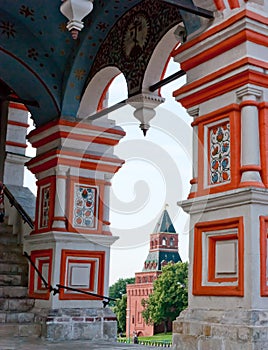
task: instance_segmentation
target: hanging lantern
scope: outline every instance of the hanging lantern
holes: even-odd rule
[[[83,21],[81,20],[85,17],[92,11],[93,7],[93,0],[63,0],[63,2],[60,8],[61,13],[66,17],[70,20],[69,21],[66,26],[69,31],[71,32],[72,36],[73,39],[77,39],[79,32],[83,29],[84,25]]]

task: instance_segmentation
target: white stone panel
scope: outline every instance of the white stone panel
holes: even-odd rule
[[[91,268],[90,264],[83,266],[81,265],[83,264],[77,264],[73,263],[75,264],[70,264],[69,269],[69,276],[68,280],[69,282],[69,286],[72,287],[89,288],[90,286],[90,282],[89,284],[90,278],[90,272]]]
[[[220,241],[216,242],[216,250],[215,255],[216,259],[215,264],[215,270],[216,276],[220,277],[224,277],[224,275],[231,275],[229,274],[236,275],[237,273],[237,266],[238,268],[237,259],[237,242],[235,241]]]
[[[49,263],[46,263],[42,264],[42,270],[41,272],[45,280],[48,281],[49,267]],[[45,286],[42,280],[41,284],[43,288],[44,287],[45,289]]]

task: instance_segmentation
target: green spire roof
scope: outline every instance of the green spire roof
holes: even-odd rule
[[[166,209],[165,209],[162,214],[156,225],[154,230],[153,233],[160,233],[164,232],[171,233],[176,233],[175,229],[173,225],[169,215]]]
[[[157,246],[150,250],[145,262],[142,272],[161,271],[163,266],[170,262],[177,262],[182,260],[179,254],[177,244],[173,248],[170,244],[170,238],[168,234],[171,234],[171,237],[173,237],[177,234],[171,220],[169,215],[166,209],[165,209],[162,214],[158,221],[152,234],[152,235],[156,234],[159,236],[157,242]],[[166,240],[166,247],[161,242],[164,237]]]

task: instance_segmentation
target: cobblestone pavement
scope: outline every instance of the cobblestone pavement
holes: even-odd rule
[[[10,337],[8,338],[0,336],[0,350],[109,350],[107,349],[114,350],[155,350],[160,348],[155,347],[147,346],[132,344],[128,344],[108,342],[93,342],[88,340],[86,341],[71,341],[53,342],[49,342],[45,340],[34,338],[22,338]]]

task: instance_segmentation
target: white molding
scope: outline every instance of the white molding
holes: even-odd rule
[[[263,95],[263,91],[259,89],[257,89],[249,84],[248,85],[243,87],[240,89],[236,91],[236,95],[239,100],[244,100],[243,98],[247,96],[253,96],[257,99],[261,99]]]
[[[120,237],[116,236],[109,236],[98,234],[87,234],[67,232],[63,232],[49,231],[51,232],[27,236],[25,238],[25,242],[26,246],[36,244],[36,243],[40,244],[44,244],[48,243],[52,244],[56,243],[57,244],[67,243],[82,244],[87,248],[85,244],[87,242],[90,244],[95,244],[102,245],[108,247],[112,245]]]
[[[177,202],[178,205],[183,208],[184,211],[191,214],[213,211],[236,207],[244,205],[253,204],[268,205],[268,189],[260,189],[248,187],[245,188],[237,189],[216,194],[212,194],[205,196],[198,197],[191,199],[183,201]]]

